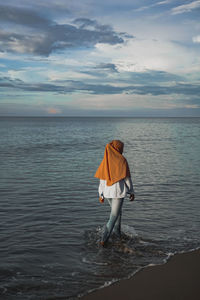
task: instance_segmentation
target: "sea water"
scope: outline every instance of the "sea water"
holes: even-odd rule
[[[150,264],[159,264],[165,261],[169,254],[200,248],[200,138],[200,118],[32,118],[1,117],[0,122],[0,268],[0,300],[45,300],[74,299],[88,292],[134,274],[137,270]],[[106,248],[99,247],[99,243],[103,229],[109,217],[109,205],[98,203],[98,180],[94,178],[94,174],[103,157],[105,145],[113,139],[120,139],[125,143],[124,156],[128,159],[136,195],[135,202],[130,202],[128,198],[124,201],[122,224],[122,240],[112,236]]]

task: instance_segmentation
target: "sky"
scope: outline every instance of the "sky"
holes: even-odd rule
[[[0,116],[119,116],[142,117],[200,117],[200,0],[194,0],[147,0],[35,0],[0,0]]]

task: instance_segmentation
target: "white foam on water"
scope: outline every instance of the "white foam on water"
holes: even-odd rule
[[[135,229],[133,229],[135,228],[128,225],[122,225],[122,232],[131,238],[135,237],[139,236],[138,235]]]
[[[97,288],[96,288],[89,290],[86,292],[78,295],[76,299],[78,298],[82,298],[84,296],[89,294],[93,292],[104,288],[109,286],[118,281],[120,280],[118,279],[112,279],[111,281],[107,281],[102,285]]]
[[[96,265],[105,266],[109,264],[107,263],[102,263],[90,260],[86,259],[88,258],[83,257],[82,260],[83,263],[88,264]]]

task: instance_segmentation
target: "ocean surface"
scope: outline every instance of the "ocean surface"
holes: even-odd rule
[[[57,118],[30,118],[1,117],[0,122],[0,300],[49,300],[74,299],[93,290],[134,274],[137,270],[150,264],[161,264],[171,255],[175,253],[200,248],[200,118]],[[102,231],[109,216],[109,207],[108,203],[100,204],[98,200],[98,180],[94,178],[94,174],[103,157],[105,145],[113,139],[120,139],[125,143],[124,156],[128,159],[137,199],[131,203],[127,197],[123,207],[122,226],[122,240],[112,236],[107,247],[102,249],[99,245]]]

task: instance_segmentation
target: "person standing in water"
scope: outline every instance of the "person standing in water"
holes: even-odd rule
[[[107,144],[105,148],[104,157],[102,161],[95,174],[96,178],[100,179],[99,190],[99,199],[102,204],[106,198],[111,208],[110,217],[106,225],[100,244],[103,246],[106,244],[112,232],[113,231],[117,236],[121,237],[121,219],[123,202],[128,193],[130,196],[130,201],[133,201],[135,197],[134,194],[134,190],[131,178],[131,176],[127,160],[125,158],[122,154],[123,152],[124,144],[119,140],[114,140]]]

